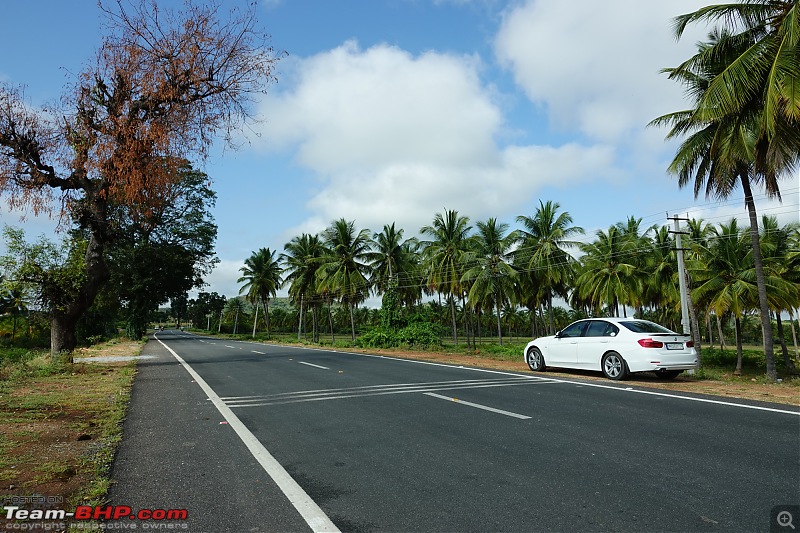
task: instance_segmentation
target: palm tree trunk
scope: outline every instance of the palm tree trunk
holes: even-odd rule
[[[734,375],[740,376],[742,372],[742,364],[743,354],[742,350],[741,327],[741,323],[740,319],[737,315],[735,318],[735,330],[736,344],[737,360]]]
[[[267,338],[270,339],[272,338],[272,335],[269,330],[269,298],[267,298],[263,300],[264,304],[264,317],[266,318],[267,324]]]
[[[709,337],[710,349],[712,349],[713,351],[713,346],[714,342],[712,325],[711,324],[710,313],[706,313],[706,325]]]
[[[548,288],[547,301],[547,308],[549,320],[549,335],[553,335],[555,333],[553,317],[552,308],[552,294]]]
[[[790,308],[789,312],[790,316],[790,323],[792,332],[793,342],[795,350],[795,357],[800,358],[800,350],[798,347],[798,342],[797,335],[795,330],[794,315],[793,311]]]
[[[719,315],[715,315],[716,317],[717,326],[720,340],[720,347],[722,351],[726,348],[725,344],[725,340]]]
[[[502,345],[502,340],[501,317],[501,310],[499,301],[499,297],[496,306],[497,316],[497,320],[498,342],[501,347]]]
[[[298,341],[302,340],[301,339],[301,335],[303,326],[303,300],[304,294],[301,293],[301,297],[299,309],[299,315],[298,336]]]
[[[788,348],[784,337],[783,328],[780,312],[775,312],[776,316],[777,330],[781,347],[784,363],[787,371],[791,372],[795,372],[795,366],[789,355]]]
[[[335,337],[332,319],[332,302],[333,301],[329,300],[329,305],[328,309],[329,313],[329,323],[332,340],[332,344],[335,344]]]
[[[452,326],[452,331],[453,339],[455,346],[458,346],[457,327],[454,298],[451,293],[449,299],[450,303]]]
[[[256,301],[255,311],[255,315],[254,319],[253,326],[252,338],[255,338],[256,334],[256,330],[258,315],[258,310],[259,308],[258,301]]]
[[[352,303],[349,303],[348,305],[350,313],[351,329],[351,338],[352,342],[355,342],[355,328],[354,315],[354,311]]]
[[[745,200],[750,220],[750,230],[759,301],[766,363],[766,374],[774,382],[777,378],[777,373],[774,356],[774,345],[768,300],[767,298],[765,276],[761,251],[756,210],[750,185],[748,172],[741,172],[740,176],[745,196]]]

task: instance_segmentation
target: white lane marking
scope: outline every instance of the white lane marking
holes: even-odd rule
[[[321,369],[329,370],[330,368],[323,366],[310,363],[306,362],[298,362],[299,364],[303,364],[309,366],[310,366]]]
[[[357,391],[368,391],[372,389],[377,389],[381,390],[385,389],[430,387],[446,385],[472,385],[513,382],[522,382],[526,384],[531,381],[522,376],[517,376],[515,379],[507,378],[500,380],[491,378],[475,380],[452,380],[429,382],[390,383],[388,384],[372,385],[344,388],[336,388],[320,389],[252,396],[222,397],[223,400],[253,399],[266,399],[290,396],[305,396],[322,395],[343,393]]]
[[[556,378],[544,378],[536,376],[526,376],[509,372],[490,370],[473,367],[455,367],[454,365],[385,356],[347,352],[338,352],[357,356],[388,359],[400,362],[438,366],[450,368],[460,368],[467,370],[479,372],[513,376],[521,376],[530,379],[546,379],[555,382],[613,390],[617,391],[643,394],[697,402],[714,404],[727,406],[800,416],[800,411],[792,411],[766,407],[716,400],[649,391],[637,389],[625,388],[616,386],[585,382],[577,382],[569,380]]]
[[[445,396],[430,392],[425,392],[424,395],[446,400],[495,413],[504,415],[520,419],[529,419],[532,417],[515,413],[494,408],[487,406],[466,401],[451,397]]]
[[[255,458],[286,496],[294,507],[314,532],[320,532],[341,533],[338,529],[324,512],[309,496],[262,444],[247,428],[194,369],[166,344],[159,340],[162,345],[172,354],[194,379],[247,447]]]
[[[252,353],[260,354],[265,355],[265,352],[255,351],[257,350],[251,350]]]
[[[257,398],[249,400],[231,400],[226,402],[231,408],[248,407],[256,407],[287,404],[292,403],[299,403],[374,396],[427,392],[436,390],[440,391],[451,390],[459,390],[481,388],[504,387],[509,386],[557,383],[553,381],[542,381],[538,382],[530,381],[501,382],[496,379],[497,383],[474,385],[434,386],[387,390],[367,391],[357,392],[349,394],[330,394],[325,396],[286,398],[280,398],[266,401]]]
[[[235,347],[234,346],[226,345],[225,346],[225,347],[233,349],[235,349]]]

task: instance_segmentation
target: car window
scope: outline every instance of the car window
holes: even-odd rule
[[[584,330],[589,322],[576,322],[567,327],[560,332],[559,336],[563,338],[564,337],[578,337],[582,336]]]
[[[637,333],[674,333],[674,332],[655,323],[647,321],[624,321],[619,323],[630,331]]]
[[[585,334],[586,337],[603,337],[614,336],[618,333],[618,329],[612,324],[604,321],[594,320],[596,321],[591,321]]]

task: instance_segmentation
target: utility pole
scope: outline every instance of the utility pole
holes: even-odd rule
[[[684,261],[684,250],[682,246],[681,236],[690,233],[681,231],[680,224],[680,220],[688,221],[688,218],[680,218],[676,216],[671,218],[673,220],[675,229],[669,233],[675,234],[676,242],[676,247],[678,262],[678,273],[681,304],[681,321],[683,333],[687,335],[691,335],[690,319],[689,316],[686,277]],[[668,212],[666,217],[670,219]]]

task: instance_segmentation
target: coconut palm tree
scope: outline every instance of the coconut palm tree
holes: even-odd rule
[[[719,92],[720,82],[731,73],[730,67],[751,49],[763,45],[760,32],[755,30],[736,34],[723,29],[713,31],[709,36],[709,42],[700,44],[698,54],[678,67],[664,70],[670,77],[683,83],[693,100],[694,108],[662,116],[652,121],[650,125],[672,125],[668,139],[688,135],[680,146],[668,170],[677,176],[680,188],[693,181],[695,197],[704,189],[707,197],[727,198],[741,184],[750,221],[750,235],[757,285],[768,377],[774,380],[777,376],[774,358],[773,338],[763,262],[761,255],[757,216],[752,190],[753,184],[762,184],[768,196],[779,197],[778,179],[782,173],[794,168],[799,154],[787,154],[778,149],[784,143],[772,142],[773,149],[763,151],[765,101],[754,96],[740,102],[734,111],[722,114],[709,110],[710,102],[717,101],[717,96],[706,96],[711,92]],[[800,132],[786,135],[800,137]],[[775,124],[785,124],[781,118]]]
[[[793,223],[780,227],[775,216],[762,216],[761,235],[762,253],[767,273],[780,280],[781,286],[768,286],[768,298],[775,313],[777,331],[785,367],[792,372],[796,371],[795,366],[789,354],[783,333],[783,323],[781,315],[785,311],[789,311],[800,304],[800,274],[790,266],[788,259],[792,233],[798,231],[799,224]]]
[[[414,262],[411,251],[414,247],[415,239],[403,240],[403,229],[395,229],[395,222],[390,225],[384,225],[383,230],[373,234],[372,251],[367,254],[372,270],[370,281],[377,295],[383,294],[389,286],[390,280],[395,279],[399,283],[400,277],[404,278],[404,285],[408,283],[409,275],[413,272]]]
[[[795,0],[739,0],[741,1],[708,6],[674,19],[675,36],[679,39],[691,23],[723,22],[725,31],[731,38],[713,42],[711,47],[701,47],[697,54],[678,68],[692,74],[704,64],[717,62],[720,57],[726,58],[723,67],[717,71],[705,90],[697,96],[696,108],[700,121],[715,122],[730,116],[746,116],[754,106],[757,110],[756,171],[771,180],[796,168],[800,151],[800,32],[800,4]]]
[[[303,315],[304,303],[311,308],[312,318],[312,342],[318,342],[317,311],[320,305],[317,301],[315,289],[316,285],[316,275],[324,249],[319,235],[304,234],[294,238],[288,243],[284,245],[284,252],[280,257],[286,276],[284,280],[284,285],[289,284],[289,296],[299,308],[298,341],[300,339],[303,328]]]
[[[638,286],[640,280],[635,277],[636,266],[630,262],[631,256],[623,252],[624,239],[618,227],[612,225],[607,231],[597,230],[596,240],[587,244],[582,244],[581,248],[585,255],[581,257],[579,272],[575,284],[575,289],[579,297],[590,302],[597,313],[606,305],[614,316],[619,316],[620,304],[631,301],[634,293],[641,290]]]
[[[347,307],[350,313],[351,333],[352,340],[355,341],[354,307],[365,300],[369,293],[370,285],[368,279],[370,270],[367,262],[371,248],[371,241],[369,237],[369,231],[365,229],[356,232],[354,221],[348,222],[343,218],[333,222],[323,234],[325,249],[317,274],[319,285],[322,290],[327,290],[338,297],[341,303]]]
[[[753,251],[740,231],[736,219],[732,219],[729,223],[711,228],[711,233],[708,240],[709,244],[701,258],[687,260],[687,267],[698,281],[698,285],[693,291],[693,299],[709,306],[719,317],[729,312],[734,316],[737,350],[737,361],[735,374],[740,376],[742,367],[741,319],[745,311],[756,306],[758,292],[753,274]]]
[[[486,222],[477,222],[478,231],[474,239],[474,248],[465,255],[465,263],[472,265],[462,276],[462,283],[471,285],[468,295],[471,306],[481,302],[487,306],[494,305],[496,311],[498,342],[502,346],[501,312],[503,305],[509,302],[514,292],[517,273],[511,264],[511,249],[519,238],[516,232],[507,233],[508,224],[502,223],[498,224],[495,218],[491,218]]]
[[[245,309],[245,303],[242,299],[238,298],[230,298],[226,303],[224,310],[225,315],[229,317],[232,315],[234,316],[234,325],[233,332],[235,335],[238,331],[238,319],[240,314],[244,313]]]
[[[519,231],[520,241],[519,249],[515,253],[515,262],[523,271],[523,276],[533,276],[544,289],[549,320],[550,334],[554,333],[552,306],[552,299],[554,295],[566,296],[566,290],[574,273],[575,260],[565,249],[579,246],[580,242],[569,240],[574,236],[584,234],[583,227],[572,226],[573,218],[568,212],[558,212],[560,205],[556,202],[549,201],[543,204],[540,199],[540,205],[533,216],[518,216],[516,221],[524,227]]]
[[[464,271],[463,258],[469,247],[469,233],[472,228],[467,217],[461,216],[454,210],[447,210],[444,214],[440,213],[435,215],[432,225],[423,226],[420,230],[421,235],[431,236],[431,240],[423,241],[423,255],[427,277],[427,285],[441,295],[447,295],[451,313],[453,342],[458,345],[455,303],[455,297],[462,295],[464,291],[461,280]]]
[[[239,269],[243,274],[236,282],[245,284],[240,289],[239,294],[246,293],[247,300],[255,305],[255,315],[253,327],[253,336],[255,338],[259,304],[264,305],[267,335],[270,336],[270,325],[269,302],[271,298],[275,297],[277,289],[282,285],[281,275],[282,271],[279,260],[275,256],[275,252],[267,248],[262,248],[253,253],[245,262],[244,266]]]

